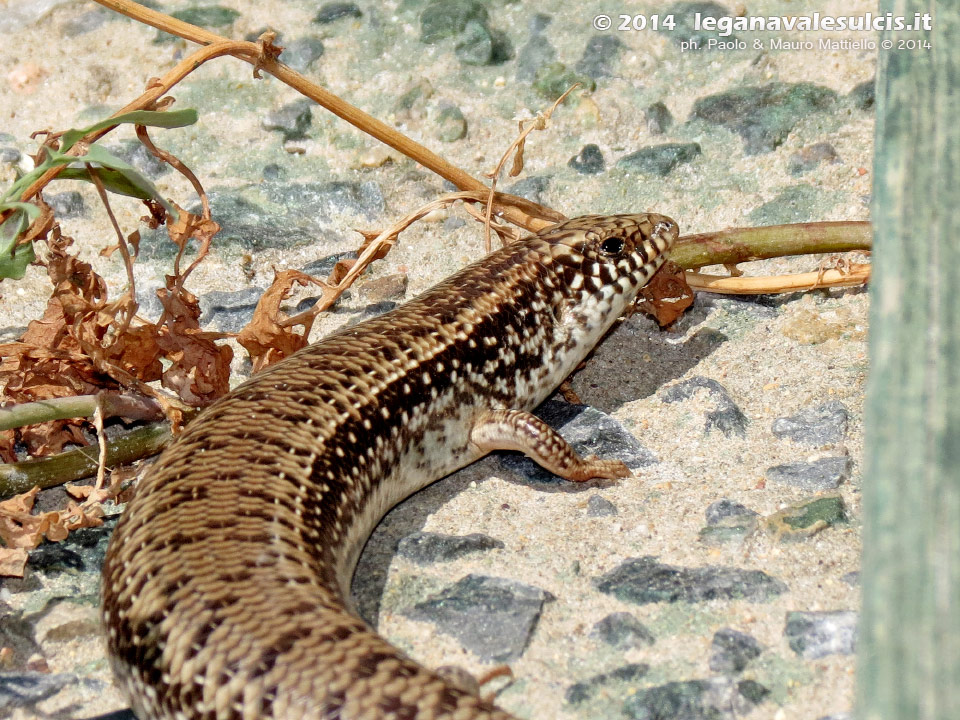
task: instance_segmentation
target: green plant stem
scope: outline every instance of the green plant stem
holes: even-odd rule
[[[27,491],[36,486],[47,488],[89,476],[96,473],[98,450],[95,446],[59,453],[52,457],[9,464],[0,465],[0,497],[7,497]],[[107,445],[107,466],[114,466],[128,463],[158,453],[169,441],[172,435],[166,422],[157,422],[133,430],[109,441]]]
[[[859,250],[868,251],[872,248],[872,230],[870,222],[858,221],[817,222],[729,229],[713,232],[682,236],[671,251],[670,259],[685,269],[693,269],[715,264],[732,264],[776,257],[820,253],[839,253]]]
[[[99,396],[102,416],[106,418],[119,416],[134,420],[157,420],[162,418],[163,414],[159,404],[151,398],[135,395],[105,391],[97,395],[89,395],[59,398],[20,404],[0,408],[0,431],[55,420],[94,416]]]

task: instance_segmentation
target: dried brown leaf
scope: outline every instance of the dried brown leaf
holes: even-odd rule
[[[310,276],[295,270],[287,270],[276,273],[274,281],[271,286],[260,299],[251,321],[238,335],[237,340],[248,352],[253,362],[254,371],[258,371],[306,346],[309,329],[309,322],[301,335],[295,332],[292,327],[285,327],[280,324],[287,317],[280,309],[280,303],[290,295],[293,285],[322,284]]]
[[[661,327],[667,326],[676,320],[694,301],[694,293],[686,281],[684,270],[672,261],[667,261],[642,290],[637,303],[638,307],[653,316]]]
[[[0,577],[12,577],[23,578],[25,566],[28,558],[28,551],[24,548],[0,548]]]

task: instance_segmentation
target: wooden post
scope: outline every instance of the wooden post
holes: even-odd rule
[[[916,0],[882,0],[879,14],[889,12],[912,23],[914,13],[931,13],[931,32],[886,31],[881,38],[894,46],[880,51],[877,90],[877,115],[873,212],[875,228],[874,279],[871,284],[870,373],[867,391],[864,502],[863,605],[858,652],[858,719],[863,720],[960,720],[960,12],[955,4]],[[930,49],[901,46],[910,41],[931,43]]]

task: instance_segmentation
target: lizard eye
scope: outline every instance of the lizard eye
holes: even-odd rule
[[[623,250],[624,242],[622,238],[616,237],[610,237],[603,241],[600,248],[605,255],[611,256],[618,255]]]

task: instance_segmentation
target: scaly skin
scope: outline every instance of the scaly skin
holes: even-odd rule
[[[114,532],[104,565],[102,603],[110,657],[117,677],[140,720],[509,720],[509,715],[475,695],[451,685],[393,648],[348,610],[349,584],[362,546],[383,514],[405,497],[497,448],[520,449],[549,469],[572,480],[623,476],[627,469],[617,460],[580,459],[557,433],[529,414],[580,363],[659,267],[677,234],[677,224],[662,215],[587,216],[568,221],[488,255],[397,310],[338,332],[262,372],[204,411],[150,468]]]

